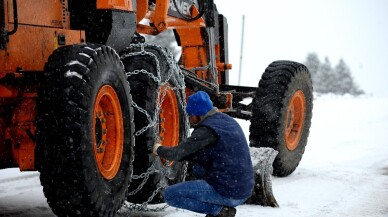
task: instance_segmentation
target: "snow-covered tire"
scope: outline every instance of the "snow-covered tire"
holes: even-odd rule
[[[51,55],[45,66],[45,75],[44,80],[40,88],[37,107],[37,152],[41,183],[49,205],[57,216],[114,216],[125,200],[132,173],[134,135],[132,100],[123,65],[115,51],[109,47],[90,44],[80,44],[60,48]]]
[[[273,174],[282,177],[287,176],[293,172],[297,167],[303,155],[307,141],[311,124],[313,100],[313,91],[311,78],[307,67],[299,63],[288,61],[275,61],[269,65],[263,74],[253,100],[252,115],[249,140],[252,147],[271,147],[279,152],[273,164]]]
[[[185,111],[185,91],[183,78],[173,58],[166,49],[150,45],[134,45],[122,52],[121,57],[128,75],[128,81],[130,84],[134,103],[135,125],[135,139],[136,143],[135,148],[134,175],[140,175],[146,173],[148,168],[154,163],[161,170],[166,170],[168,174],[163,175],[159,173],[151,173],[146,183],[141,187],[143,179],[134,179],[128,191],[136,194],[128,196],[128,201],[135,203],[140,203],[147,202],[157,188],[158,183],[172,184],[183,180],[185,176],[185,170],[186,164],[183,162],[175,162],[167,165],[164,160],[150,154],[153,145],[159,138],[162,145],[175,146],[187,137],[189,125]],[[162,201],[162,194],[158,194],[153,200],[148,202],[155,203]],[[157,105],[161,102],[160,111]],[[160,100],[165,93],[164,99]]]

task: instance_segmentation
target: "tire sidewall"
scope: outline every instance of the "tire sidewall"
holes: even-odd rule
[[[104,55],[109,57],[106,62],[102,59],[91,64],[91,73],[90,78],[92,87],[91,92],[92,97],[91,98],[87,119],[84,123],[88,123],[87,131],[82,144],[85,144],[85,156],[90,156],[85,163],[84,170],[84,174],[93,176],[98,179],[97,186],[89,186],[98,189],[99,194],[106,194],[108,191],[111,195],[105,197],[106,203],[112,202],[112,199],[124,198],[131,178],[132,164],[132,156],[133,154],[131,148],[132,144],[131,137],[131,125],[130,121],[124,121],[131,119],[131,113],[130,108],[131,106],[129,92],[129,86],[126,80],[124,70],[117,61],[119,61],[118,57],[115,58],[112,54],[113,50],[107,49],[108,52]],[[109,85],[114,89],[119,99],[123,119],[124,131],[123,152],[119,170],[113,179],[109,180],[104,179],[98,170],[97,163],[94,154],[94,145],[92,141],[93,133],[92,129],[94,106],[98,91],[103,85]],[[96,58],[104,56],[99,53]],[[89,180],[90,176],[85,178]]]
[[[311,125],[312,97],[311,86],[310,79],[307,72],[303,70],[298,70],[295,76],[290,83],[286,92],[286,96],[283,100],[283,106],[281,110],[280,127],[278,132],[280,136],[277,138],[279,139],[278,144],[284,144],[277,147],[279,152],[277,158],[284,162],[288,162],[283,164],[285,166],[290,170],[295,170],[292,168],[296,168],[300,161],[302,157],[307,143],[307,139],[309,134],[309,129]],[[302,131],[298,145],[295,150],[288,150],[285,139],[285,135],[287,120],[288,105],[289,105],[294,93],[299,90],[300,90],[304,93],[306,105],[303,124]]]
[[[126,197],[127,188],[131,179],[132,171],[134,136],[132,101],[131,95],[122,64],[118,56],[112,48],[106,46],[93,44],[79,44],[61,47],[52,54],[45,66],[45,77],[39,90],[39,95],[37,107],[37,153],[39,164],[40,177],[44,193],[50,206],[55,214],[59,216],[112,216],[120,208]],[[94,152],[92,137],[93,110],[98,90],[105,85],[110,85],[117,95],[122,113],[124,131],[122,160],[117,174],[110,180],[105,180],[99,172]]]
[[[297,167],[303,155],[307,141],[311,124],[313,96],[311,78],[308,69],[302,64],[290,61],[275,61],[267,67],[261,78],[253,101],[252,114],[249,139],[250,139],[250,145],[254,147],[271,147],[279,152],[273,163],[273,175],[283,177],[287,176],[293,172]],[[291,101],[294,95],[298,90],[302,91],[305,98],[305,111],[303,125],[300,132],[299,142],[293,151],[288,149],[286,141],[286,129],[288,110]]]

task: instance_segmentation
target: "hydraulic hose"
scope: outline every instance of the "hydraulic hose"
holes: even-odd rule
[[[12,35],[16,33],[18,28],[18,15],[17,11],[18,13],[17,6],[17,0],[13,0],[13,6],[14,22],[14,29],[12,31],[8,32],[7,33],[8,36]]]

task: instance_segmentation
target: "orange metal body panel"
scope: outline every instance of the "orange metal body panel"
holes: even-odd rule
[[[134,11],[132,0],[97,0],[97,8],[100,9],[113,9],[129,11]]]
[[[18,31],[14,35],[10,36],[9,42],[7,45],[7,50],[0,50],[0,72],[4,72],[8,73],[17,71],[17,69],[25,71],[43,71],[44,65],[47,61],[50,54],[59,47],[58,42],[58,35],[62,34],[66,36],[66,44],[74,44],[83,42],[85,38],[84,32],[76,30],[57,29],[55,28],[29,26],[19,25]]]
[[[148,11],[148,1],[137,0],[138,4],[138,8],[141,8],[141,14],[137,16],[138,22],[143,18],[147,19],[153,25],[148,25],[138,24],[137,29],[139,33],[155,35],[167,29],[175,29],[180,38],[182,50],[182,58],[181,62],[184,67],[190,69],[198,67],[203,67],[209,65],[208,49],[201,32],[206,26],[203,17],[194,21],[188,21],[167,15],[167,11],[169,7],[170,1],[168,0],[156,0],[155,11]],[[215,47],[216,65],[218,72],[221,72],[227,69],[231,69],[231,64],[222,63],[220,59],[220,45],[216,43]],[[200,79],[205,79],[208,77],[208,70],[197,70],[196,73]],[[191,9],[193,18],[200,13],[194,5]],[[217,78],[218,84],[222,84],[221,78],[221,74],[219,73]]]
[[[46,26],[60,28],[64,28],[69,29],[70,25],[69,18],[69,13],[67,9],[67,1],[55,0],[24,0],[20,1],[17,1],[18,19],[19,25],[26,24],[24,25]],[[8,0],[8,19],[10,23],[13,23],[13,16],[14,18],[12,0]],[[39,11],[44,11],[44,13],[39,13]]]
[[[36,108],[36,94],[25,94],[22,102],[14,109],[12,117],[12,127],[7,128],[6,134],[6,138],[11,140],[12,146],[12,150],[14,158],[14,162],[18,165],[21,171],[31,170],[35,170],[35,143],[33,139],[35,135],[36,129],[34,122],[35,122]]]
[[[168,27],[168,25],[166,21],[167,17],[167,14],[169,6],[169,0],[156,0],[156,6],[154,20],[155,27],[160,31],[166,30]]]
[[[137,31],[144,34],[157,34],[167,29],[176,29],[177,34],[179,35],[182,49],[182,64],[184,67],[189,69],[199,67],[208,66],[208,55],[206,46],[202,35],[201,30],[206,27],[204,20],[200,18],[194,21],[188,21],[174,17],[168,16],[167,13],[170,1],[168,0],[156,0],[156,4],[155,11],[148,11],[145,17],[152,25],[148,26],[146,25],[138,24]],[[200,79],[205,79],[207,76],[207,70],[199,70],[196,72]],[[193,17],[200,13],[194,5],[191,9]],[[221,79],[219,75],[219,81]],[[219,62],[219,57],[217,62]]]
[[[136,11],[137,21],[138,24],[146,15],[148,10],[148,0],[136,0],[137,7]]]
[[[208,54],[203,40],[201,36],[201,28],[184,28],[180,29],[175,29],[179,35],[181,39],[182,53],[182,63],[185,68],[193,68],[207,66],[208,64]],[[207,69],[203,71],[198,71],[196,72],[199,78],[204,79],[206,76]]]
[[[13,98],[17,96],[18,94],[18,92],[16,88],[7,86],[2,84],[0,84],[0,98]]]
[[[65,36],[67,45],[85,42],[85,32],[80,30],[70,30],[70,23],[67,5],[67,0],[20,0],[18,4],[18,16],[19,24],[17,32],[10,36],[5,50],[0,50],[0,80],[9,73],[16,79],[24,74],[18,72],[43,71],[44,65],[47,61],[50,54],[61,45],[57,42],[59,35]],[[34,155],[35,145],[34,138],[36,129],[35,125],[36,103],[36,88],[38,84],[34,84],[30,87],[19,86],[15,87],[8,84],[0,84],[0,106],[9,105],[4,102],[11,102],[14,107],[11,112],[12,116],[0,112],[0,147],[6,139],[12,143],[13,163],[19,166],[20,170],[35,170],[35,159]],[[167,29],[175,29],[180,38],[182,49],[182,66],[189,69],[208,66],[209,58],[207,43],[203,37],[203,32],[206,27],[204,20],[200,18],[191,22],[167,15],[170,0],[157,0],[154,12],[149,10],[148,0],[137,0],[137,20],[148,19],[151,25],[138,24],[137,32],[156,35]],[[134,11],[132,0],[96,0],[98,9],[108,9],[130,11]],[[5,16],[6,29],[10,32],[14,27],[13,22],[14,18],[12,0],[6,0]],[[220,63],[220,52],[219,45],[215,45],[216,59],[217,68],[219,72],[231,66]],[[207,79],[208,70],[203,69],[195,71],[200,79]],[[194,5],[191,9],[193,17],[200,14]],[[230,94],[227,104],[231,104],[232,99]],[[221,82],[219,73],[217,82]],[[191,90],[187,90],[186,94],[191,94]]]
[[[50,54],[60,46],[80,43],[85,41],[85,35],[84,31],[76,30],[70,30],[70,25],[69,14],[67,6],[67,0],[41,0],[25,1],[17,1],[18,23],[18,27],[16,32],[8,37],[8,41],[5,49],[0,49],[0,79],[3,79],[7,74],[16,81],[24,76],[25,73],[33,71],[43,71],[44,65],[47,61]],[[0,87],[0,137],[0,150],[7,151],[6,141],[9,141],[12,147],[10,151],[12,156],[5,156],[1,155],[3,162],[7,161],[20,168],[21,171],[30,170],[35,170],[35,143],[34,139],[36,130],[35,122],[37,90],[37,83],[26,86],[20,82],[10,83],[1,82]],[[5,0],[5,28],[9,31],[14,30],[14,17],[12,0]],[[1,110],[1,107],[8,108],[12,105],[12,109]],[[65,42],[60,43],[59,39],[65,39]]]
[[[141,24],[138,24],[138,32],[146,34],[157,34],[169,28],[172,29],[185,28],[189,28],[189,29],[193,28],[206,27],[203,18],[200,18],[194,21],[188,21],[167,15],[168,10],[169,6],[169,0],[157,0],[155,10],[150,11],[147,5],[142,1],[138,0],[138,12],[140,9],[140,15],[137,16],[139,22],[144,18],[149,20],[149,22],[152,23],[152,26],[143,27],[145,26]],[[197,16],[199,13],[197,9],[194,6],[191,8],[193,16]],[[153,28],[153,31],[143,32],[142,29],[148,28]],[[146,1],[148,5],[148,0]]]
[[[85,35],[83,31],[75,30],[69,30],[70,26],[69,15],[67,5],[67,1],[55,0],[36,0],[32,1],[18,1],[17,9],[18,13],[18,20],[19,26],[17,32],[9,37],[6,50],[0,50],[0,78],[5,76],[6,73],[13,73],[19,70],[28,71],[42,71],[45,63],[52,52],[59,47],[58,38],[60,34],[65,36],[66,40],[66,45],[80,43],[85,40]],[[14,28],[13,19],[14,17],[12,0],[7,0],[6,15],[6,28],[10,31]]]

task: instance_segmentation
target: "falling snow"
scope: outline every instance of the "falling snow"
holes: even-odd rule
[[[288,177],[282,178],[273,177],[273,190],[280,207],[274,208],[251,205],[242,205],[237,207],[237,217],[255,217],[260,216],[283,217],[311,217],[315,216],[324,217],[384,217],[388,216],[388,146],[387,142],[388,116],[388,98],[382,98],[367,96],[356,98],[349,96],[319,96],[314,102],[312,126],[308,143],[304,156],[297,170]],[[45,217],[54,216],[47,204],[40,185],[38,172],[20,172],[16,169],[0,170],[0,216],[23,216],[30,217],[34,216]],[[191,217],[204,215],[169,207],[161,212],[145,212],[129,213],[135,217]],[[249,121],[239,120],[248,137]],[[165,204],[158,204],[151,207],[159,207]],[[123,213],[118,216],[127,216]]]

